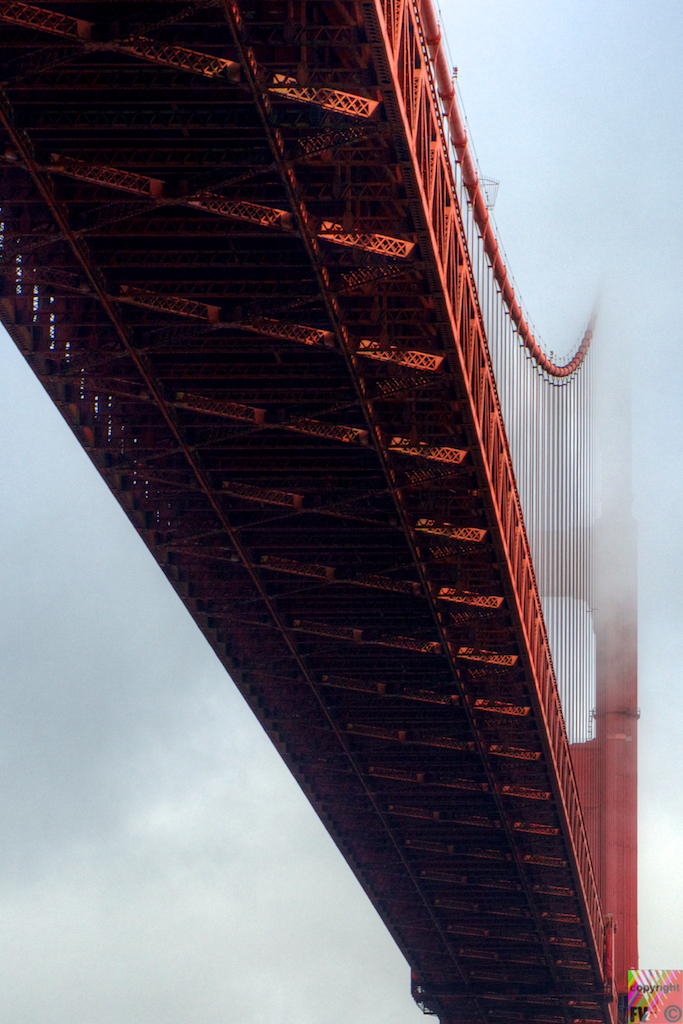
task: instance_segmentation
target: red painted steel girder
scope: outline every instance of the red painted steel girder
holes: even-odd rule
[[[13,251],[0,264],[3,320],[252,706],[352,866],[416,973],[415,996],[450,1023],[490,1019],[502,1005],[539,1022],[610,1021],[602,970],[602,921],[516,489],[416,9],[411,2],[320,2],[289,6],[272,0],[187,10],[169,0],[144,32],[154,48],[178,58],[150,68],[149,54],[123,49],[115,26],[94,26],[89,42],[74,34],[74,60],[13,80],[0,109],[6,147],[0,189]],[[198,98],[235,109],[219,153],[207,144],[209,185],[188,179],[182,129],[203,135],[185,116]],[[217,257],[126,268],[110,258],[118,243],[192,249],[197,239]],[[178,123],[138,146],[139,124],[113,117],[93,133],[97,109],[128,109],[131,101],[149,108],[178,107]],[[261,281],[288,256],[307,271],[290,277],[291,303],[263,308]],[[57,79],[78,85],[67,101],[77,116],[48,118],[50,133],[23,112],[60,103],[47,90]],[[213,59],[217,50],[240,74],[214,75],[183,66],[178,51]],[[342,91],[374,103],[371,120],[346,103],[326,101]],[[247,228],[224,215],[228,208],[280,221]],[[365,244],[374,233],[410,244],[409,254]],[[274,91],[275,74],[325,98]],[[29,52],[42,25],[33,7],[24,45]],[[333,49],[340,26],[358,38],[358,47]],[[45,33],[73,8],[44,9]],[[191,210],[187,197],[208,190],[216,200]],[[326,237],[326,224],[342,225],[343,245]],[[253,173],[243,172],[246,149],[253,153]],[[219,255],[237,256],[228,270]],[[387,169],[380,191],[376,167]]]

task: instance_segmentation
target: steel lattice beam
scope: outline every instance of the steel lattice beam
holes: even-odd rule
[[[71,5],[7,3],[1,11],[14,76],[0,107],[5,158],[0,185],[7,244],[0,265],[2,318],[352,862],[415,972],[414,996],[449,1024],[490,1021],[512,985],[518,1012],[540,1024],[611,1024],[601,961],[602,925],[519,504],[417,9],[411,0],[309,1],[307,23],[283,4],[277,17],[252,0],[207,5],[159,3],[154,21],[114,2],[106,12],[120,27],[81,21]]]

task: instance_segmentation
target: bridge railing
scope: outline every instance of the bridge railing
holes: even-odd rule
[[[514,594],[514,610],[524,637],[522,656],[534,678],[536,709],[545,724],[545,741],[567,844],[573,856],[576,880],[581,889],[596,967],[602,972],[604,922],[582,813],[530,549],[487,342],[483,318],[475,288],[475,276],[468,251],[455,174],[450,158],[450,141],[444,124],[438,87],[435,80],[421,4],[414,0],[374,0],[373,6],[384,36],[384,46],[391,65],[383,73],[394,82],[419,180],[424,208],[430,213],[428,233],[450,319],[453,340],[467,389],[498,528],[498,532]]]

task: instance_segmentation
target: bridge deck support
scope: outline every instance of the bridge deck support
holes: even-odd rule
[[[412,966],[417,999],[451,1024],[515,1019],[544,1024],[611,1024],[614,1012],[604,985],[604,923],[519,499],[418,5],[412,0],[246,0],[213,4],[169,0],[155,4],[61,2],[40,7],[15,0],[0,7],[0,55],[11,79],[0,99],[3,241],[0,311],[3,321],[272,738]]]

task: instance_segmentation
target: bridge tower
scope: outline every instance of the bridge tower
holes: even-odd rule
[[[593,739],[572,745],[572,753],[603,909],[613,922],[613,935],[610,939],[613,983],[620,1010],[619,1019],[624,1021],[629,969],[638,967],[637,904],[637,722],[639,715],[637,688],[637,548],[636,525],[632,512],[631,427],[628,397],[630,386],[612,366],[609,385],[604,372],[600,373],[599,447],[601,459],[601,502],[594,532],[595,585],[593,618],[596,642],[596,691]]]
[[[625,1007],[628,970],[638,967],[637,912],[637,722],[639,715],[637,688],[637,547],[636,526],[632,511],[631,450],[631,423],[628,402],[619,402],[617,395],[630,393],[629,382],[616,380],[617,386],[610,391],[601,431],[604,436],[605,461],[603,506],[598,528],[597,561],[597,679],[596,725],[599,751],[599,776],[602,798],[600,835],[594,841],[600,890],[604,907],[615,918],[614,977],[621,1006]]]

